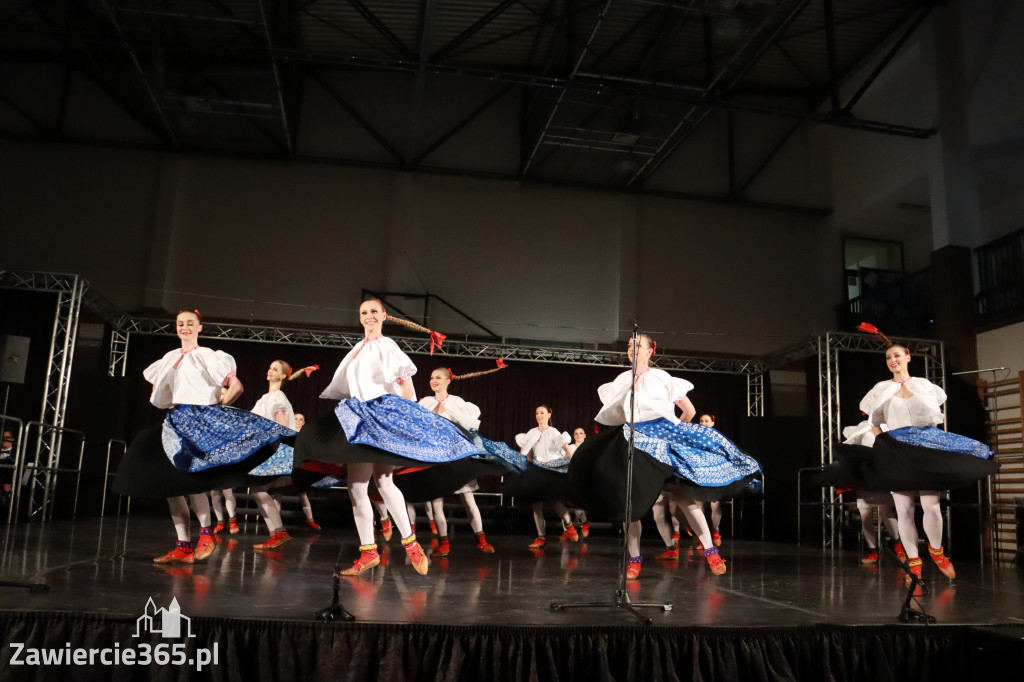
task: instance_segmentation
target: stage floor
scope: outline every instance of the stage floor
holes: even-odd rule
[[[331,603],[333,570],[341,551],[345,567],[355,559],[357,543],[353,528],[327,528],[320,534],[296,527],[292,541],[274,551],[254,551],[251,545],[264,539],[266,530],[250,519],[238,535],[221,534],[222,541],[208,560],[191,565],[157,565],[151,559],[171,549],[173,534],[168,517],[111,517],[45,524],[20,524],[5,529],[0,560],[0,580],[45,583],[50,591],[35,593],[16,587],[0,587],[0,610],[61,611],[131,616],[141,615],[149,597],[161,608],[176,598],[184,615],[250,619],[311,620],[314,611]],[[636,622],[627,611],[613,606],[621,542],[607,529],[577,544],[550,543],[543,552],[526,549],[532,537],[488,533],[496,554],[481,554],[467,528],[454,528],[450,557],[433,558],[428,576],[418,576],[407,562],[396,535],[383,551],[386,563],[358,577],[341,580],[341,597],[344,607],[361,622],[539,626],[615,625]],[[701,557],[686,551],[677,563],[653,559],[662,548],[656,537],[646,537],[641,578],[627,586],[632,602],[672,603],[672,610],[643,609],[656,626],[783,626],[823,624],[854,625],[896,624],[904,596],[903,574],[892,562],[865,568],[856,553],[766,542],[725,540],[721,551],[729,566],[727,575],[713,576]],[[958,579],[949,581],[926,558],[925,576],[930,592],[920,598],[920,607],[942,624],[991,625],[1024,623],[1024,571],[956,561]],[[603,602],[607,607],[553,611],[550,603]],[[430,532],[420,524],[420,540],[430,543]]]

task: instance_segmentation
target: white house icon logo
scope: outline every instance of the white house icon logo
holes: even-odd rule
[[[191,630],[191,621],[189,617],[182,615],[176,598],[172,598],[169,608],[157,608],[151,596],[147,602],[143,615],[137,619],[137,628],[134,637],[140,637],[141,632],[157,633],[165,637],[182,637],[182,621],[185,622],[186,637],[195,637]]]

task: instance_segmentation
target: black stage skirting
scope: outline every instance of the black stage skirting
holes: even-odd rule
[[[1024,667],[1024,627],[930,626],[889,626],[701,627],[679,628],[633,626],[579,627],[450,626],[243,620],[195,617],[190,620],[194,638],[168,638],[146,632],[136,639],[137,618],[68,613],[0,611],[0,631],[3,637],[0,671],[1,679],[74,680],[305,680],[328,679],[388,681],[634,680],[638,682],[688,680],[714,682],[729,680],[834,680],[875,682],[958,681],[985,679],[1012,679]],[[29,649],[69,649],[113,647],[116,642],[120,649],[184,642],[187,656],[195,657],[197,650],[217,647],[218,663],[196,672],[193,666],[12,666],[13,643],[24,644],[23,661]]]

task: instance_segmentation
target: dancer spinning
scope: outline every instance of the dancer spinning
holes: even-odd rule
[[[480,410],[478,406],[448,392],[448,388],[452,381],[478,377],[497,372],[507,366],[500,360],[496,369],[460,375],[455,375],[450,368],[437,368],[431,372],[429,385],[435,395],[421,398],[418,404],[471,432],[478,431],[480,424]],[[478,548],[485,553],[494,553],[494,547],[487,542],[483,529],[481,514],[475,500],[474,492],[480,488],[475,479],[470,481],[453,493],[461,497],[469,518],[471,527],[476,537]],[[433,521],[439,535],[438,555],[447,557],[450,552],[450,545],[447,520],[443,507],[444,497],[439,497],[428,503],[428,509],[433,508]]]
[[[918,532],[914,518],[915,497],[919,499],[923,510],[923,525],[929,544],[929,554],[940,571],[949,578],[955,578],[954,567],[944,552],[942,541],[943,523],[939,500],[941,491],[969,483],[995,472],[999,468],[988,446],[969,438],[938,429],[935,425],[945,421],[940,406],[947,400],[944,390],[925,379],[911,376],[908,368],[912,356],[906,347],[894,343],[871,324],[861,323],[860,330],[874,334],[886,345],[885,360],[892,377],[875,385],[860,403],[860,410],[869,417],[861,426],[853,430],[838,451],[838,467],[830,467],[832,480],[842,479],[844,473],[852,475],[851,485],[858,490],[891,491],[897,514],[899,532],[910,570],[920,578],[922,574],[922,564],[918,548]],[[875,437],[869,448],[859,444],[867,433]]]
[[[572,522],[566,505],[562,502],[564,483],[562,479],[568,465],[567,459],[574,453],[569,446],[571,439],[567,432],[558,432],[551,424],[552,410],[546,405],[539,405],[535,411],[536,427],[524,434],[518,434],[515,438],[516,445],[534,466],[523,475],[523,487],[527,489],[526,496],[535,499],[531,504],[537,532],[537,538],[528,546],[532,549],[541,549],[547,544],[546,523],[543,512],[544,501],[551,501],[562,523],[563,533],[560,539],[578,542],[579,536]]]
[[[626,579],[635,579],[639,576],[642,559],[639,551],[640,519],[652,505],[667,480],[673,479],[670,489],[695,534],[706,548],[703,552],[713,573],[724,574],[726,567],[711,539],[701,500],[722,499],[746,487],[760,471],[759,464],[715,430],[687,422],[697,413],[686,395],[693,385],[649,365],[656,346],[646,334],[639,334],[637,348],[631,338],[626,355],[636,368],[635,385],[632,371],[623,372],[612,382],[598,388],[603,407],[594,420],[607,425],[624,425],[624,431],[611,430],[589,439],[576,453],[569,470],[573,493],[579,497],[589,512],[628,523],[627,547],[630,555]],[[625,516],[625,500],[627,492],[624,488],[629,421],[635,406],[634,452],[642,455],[633,459],[632,512],[630,519]],[[675,415],[676,406],[682,411],[682,423]]]
[[[289,477],[293,468],[294,451],[291,446],[282,444],[271,458],[251,471],[250,475],[262,478],[266,481],[250,488],[250,493],[255,500],[270,534],[266,541],[255,544],[254,548],[260,550],[277,548],[292,539],[284,527],[280,512],[280,506],[267,491],[281,481],[282,477]],[[283,360],[274,360],[267,371],[268,392],[259,399],[253,408],[252,412],[295,431],[296,421],[291,403],[282,391],[284,381],[292,381],[302,376],[308,377],[320,367],[313,365],[293,373],[291,365]],[[290,483],[290,477],[284,483]]]
[[[360,543],[360,557],[341,575],[358,575],[380,563],[374,536],[373,513],[368,487],[372,477],[390,513],[411,562],[418,573],[427,574],[429,562],[411,528],[403,493],[393,484],[392,475],[395,466],[419,462],[433,464],[453,461],[481,453],[455,425],[416,404],[412,378],[417,369],[395,342],[382,335],[382,325],[387,319],[431,334],[431,346],[444,340],[444,336],[409,322],[388,316],[382,303],[375,299],[360,304],[359,318],[364,330],[364,340],[353,348],[341,362],[330,384],[320,397],[340,400],[334,412],[307,424],[298,436],[295,463],[298,467],[305,459],[348,464],[348,487]]]
[[[198,336],[202,330],[201,315],[196,310],[178,312],[175,328],[182,347],[171,351],[144,371],[144,378],[153,385],[150,401],[156,407],[169,410],[162,424],[142,431],[133,440],[119,468],[114,487],[122,495],[167,498],[177,537],[176,548],[153,561],[160,563],[179,562],[188,563],[208,557],[215,546],[207,491],[234,487],[244,481],[248,471],[271,456],[279,443],[290,441],[295,433],[277,424],[248,412],[227,407],[243,392],[243,386],[235,375],[235,362],[229,354],[198,346]],[[189,532],[190,516],[184,495],[188,495],[201,526],[199,543],[193,548]]]
[[[315,521],[310,500],[306,492],[301,491],[297,494],[300,500],[301,508],[306,518],[306,525],[318,533],[322,530],[320,525]],[[301,413],[295,413],[294,417],[295,424],[294,431],[299,432],[305,424],[305,416]],[[301,370],[308,376],[311,372],[319,369],[319,365],[314,365]],[[275,495],[274,499],[279,511],[281,510],[281,500],[279,495]]]
[[[862,533],[866,548],[865,552],[860,561],[864,565],[876,565],[879,560],[879,540],[873,519],[876,507],[880,518],[888,530],[893,543],[892,549],[901,562],[906,561],[906,555],[900,540],[898,522],[894,509],[892,495],[888,492],[858,491],[856,493],[856,502],[861,521]],[[866,420],[855,426],[843,428],[844,438],[848,444],[855,444],[870,447],[874,444],[875,436],[871,431],[870,421]]]

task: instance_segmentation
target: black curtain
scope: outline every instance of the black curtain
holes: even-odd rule
[[[578,627],[442,626],[423,624],[332,624],[286,621],[252,621],[196,617],[188,623],[195,638],[165,638],[145,631],[136,639],[137,618],[85,614],[13,612],[0,612],[0,628],[4,642],[0,656],[0,677],[6,680],[235,680],[273,680],[486,681],[550,680],[627,681],[832,680],[876,682],[938,682],[1013,677],[1024,663],[1024,627],[918,626],[672,627],[644,627],[637,625]],[[19,658],[25,661],[28,649],[131,648],[184,642],[187,656],[196,659],[197,649],[217,649],[219,662],[196,673],[193,666],[12,666],[15,643],[24,645]]]

